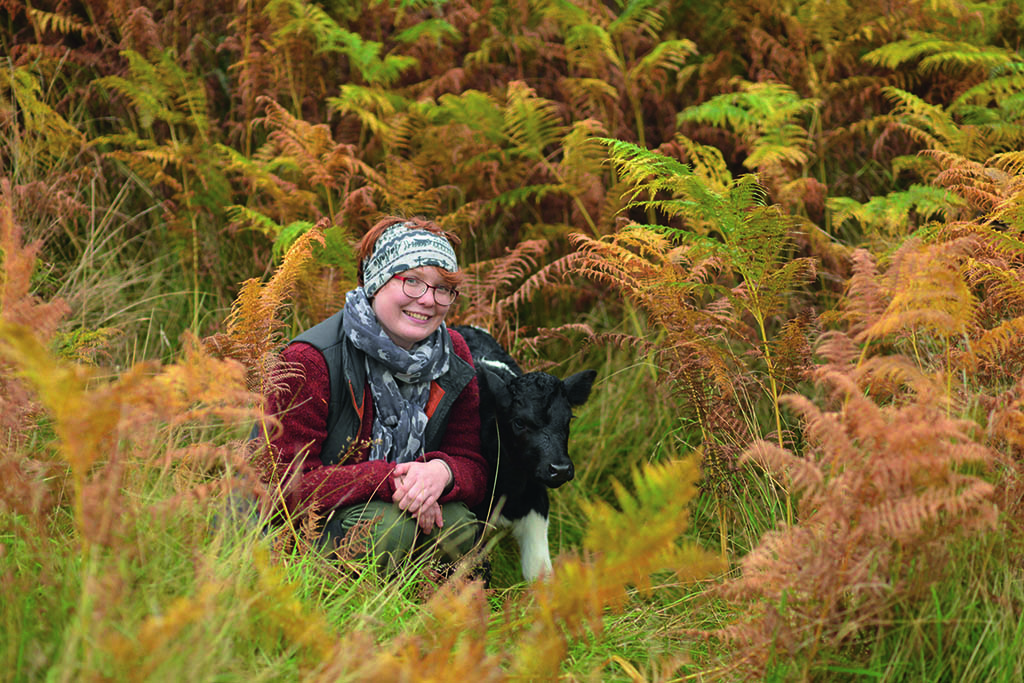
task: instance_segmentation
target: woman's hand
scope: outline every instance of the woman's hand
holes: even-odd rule
[[[396,464],[394,472],[395,492],[393,500],[400,508],[416,518],[421,529],[428,535],[435,527],[439,528],[443,526],[440,506],[437,502],[452,478],[451,470],[443,460],[437,459],[426,462],[409,462]]]

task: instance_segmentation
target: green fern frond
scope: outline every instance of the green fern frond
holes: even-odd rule
[[[412,44],[425,39],[437,44],[441,44],[446,40],[458,41],[463,37],[459,30],[446,20],[441,18],[431,17],[418,22],[394,34],[393,39],[400,43]]]
[[[434,124],[458,123],[483,136],[490,142],[499,142],[503,140],[502,133],[504,126],[504,114],[501,106],[492,96],[479,91],[471,90],[458,95],[446,94],[439,98],[438,106],[430,111],[430,119]]]
[[[800,167],[806,165],[810,160],[808,149],[810,141],[806,130],[797,125],[784,125],[776,128],[770,133],[762,137],[758,144],[744,161],[744,166],[751,169],[788,164]]]
[[[562,138],[562,161],[560,165],[560,177],[570,181],[581,176],[591,176],[601,173],[606,159],[606,150],[600,139],[606,132],[600,122],[594,120],[574,121],[570,131]]]
[[[981,161],[998,152],[1012,148],[1024,138],[1024,126],[1018,123],[1021,117],[1020,109],[1024,106],[1024,99],[1020,99],[1017,113],[1007,116],[1003,106],[1016,99],[1010,98],[999,101],[996,109],[968,102],[945,107],[928,103],[916,95],[895,87],[884,87],[881,93],[895,105],[891,116],[878,117],[875,122],[890,122],[927,149],[947,150],[958,153],[972,160]]]
[[[652,200],[662,192],[667,192],[673,195],[684,194],[688,181],[694,174],[689,166],[675,159],[629,142],[608,138],[599,138],[600,143],[607,144],[609,156],[619,175],[622,182],[632,188],[624,194],[634,201]]]
[[[133,50],[124,50],[121,54],[128,61],[129,77],[107,76],[95,80],[94,84],[116,92],[127,98],[135,110],[143,127],[149,130],[157,120],[173,126],[190,122],[203,132],[208,129],[205,94],[205,88],[181,67],[172,51],[164,49],[153,62]]]
[[[243,229],[255,230],[269,236],[276,236],[282,231],[283,227],[269,217],[254,209],[239,205],[232,205],[226,208],[225,213],[227,218],[234,223],[238,224]]]
[[[555,103],[536,96],[535,92],[523,82],[510,82],[507,88],[504,112],[503,130],[512,145],[514,153],[536,159],[543,159],[550,148],[558,143],[566,132],[560,119]]]
[[[684,66],[688,58],[697,53],[697,47],[695,43],[686,39],[661,41],[629,69],[626,75],[627,82],[635,84],[641,87],[651,87],[667,83],[669,74],[678,73]]]
[[[956,98],[951,105],[958,110],[967,105],[973,105],[986,107],[993,103],[1000,107],[1005,102],[1018,100],[1024,88],[1024,64],[1013,64],[1013,68],[1015,72],[1010,75],[994,77],[984,81],[970,88]],[[1019,112],[1019,103],[1017,108]]]
[[[366,84],[389,87],[399,80],[403,73],[419,64],[415,58],[407,55],[387,55],[380,57],[384,46],[380,43],[366,40],[359,34],[338,28],[329,35],[329,42],[320,46],[318,52],[339,52],[344,54]]]
[[[568,77],[563,80],[562,85],[573,110],[581,115],[595,117],[600,116],[617,101],[620,95],[619,89],[603,78],[582,78]]]
[[[831,213],[832,225],[839,226],[849,220],[856,220],[865,232],[892,236],[905,235],[913,229],[912,218],[923,221],[935,218],[945,219],[953,212],[966,206],[965,202],[955,194],[943,188],[915,184],[904,191],[890,193],[884,197],[874,197],[864,204],[848,197],[829,197],[825,205]]]
[[[895,70],[910,62],[916,62],[918,71],[926,76],[941,73],[959,75],[972,70],[985,72],[1004,67],[1020,60],[1019,56],[1012,51],[994,46],[985,46],[928,35],[922,35],[894,42],[871,51],[863,56],[862,60],[869,64]]]
[[[23,143],[26,152],[33,154],[33,159],[45,168],[70,158],[86,147],[86,136],[44,101],[44,92],[38,76],[27,67],[19,66],[12,69],[0,68],[0,94],[16,105],[21,123],[20,134],[40,144],[29,145]]]
[[[273,35],[276,42],[284,44],[297,41],[310,43],[315,54],[341,53],[347,58],[352,74],[357,75],[366,84],[387,87],[393,85],[404,71],[416,64],[416,59],[401,55],[382,55],[384,47],[382,43],[364,39],[361,35],[344,28],[325,10],[318,5],[297,0],[270,0],[263,11],[269,16],[285,17],[277,22]]]
[[[719,148],[709,145],[702,145],[681,134],[677,134],[674,139],[686,152],[692,172],[714,191],[719,192],[726,192],[733,182],[733,176]]]
[[[297,221],[281,227],[273,244],[272,253],[275,259],[281,259],[282,255],[286,252],[298,238],[311,230],[315,225],[308,221]]]
[[[592,23],[577,23],[570,26],[565,35],[566,59],[573,74],[584,74],[607,77],[609,71],[621,71],[622,67],[609,33],[602,27]]]
[[[614,20],[609,24],[609,33],[614,35],[635,34],[654,36],[665,23],[666,6],[659,0],[627,0],[617,2],[621,10]]]
[[[553,193],[566,191],[564,189],[554,185],[530,185],[510,189],[498,195],[484,204],[488,210],[512,207],[539,201]]]
[[[945,140],[950,140],[954,138],[956,125],[949,113],[942,106],[930,104],[918,96],[896,87],[886,86],[881,91],[884,97],[894,104],[893,118],[907,120],[917,127],[922,127]]]
[[[743,161],[746,168],[757,168],[763,164],[791,163],[803,166],[810,158],[811,139],[803,122],[820,107],[821,101],[815,98],[802,98],[789,86],[777,83],[754,83],[742,82],[740,92],[720,94],[699,105],[686,109],[676,117],[679,124],[690,122],[706,124],[735,132],[749,148],[749,156]]]
[[[766,306],[761,313],[769,315],[775,308],[778,297],[788,287],[802,281],[814,271],[809,262],[800,259],[790,268],[788,254],[795,224],[773,207],[764,207],[765,191],[754,175],[746,175],[734,180],[724,192],[705,183],[686,166],[675,160],[621,141],[607,141],[611,158],[624,179],[634,182],[633,196],[654,196],[661,192],[670,192],[677,197],[663,200],[636,198],[631,205],[655,208],[670,215],[683,217],[691,223],[688,230],[651,226],[684,241],[698,255],[713,255],[724,260],[729,268],[741,276],[748,289],[745,305]]]
[[[389,133],[390,129],[386,119],[397,111],[404,109],[409,104],[407,100],[394,92],[377,87],[372,87],[349,84],[342,84],[339,89],[341,94],[337,97],[331,97],[326,100],[330,109],[343,115],[348,114],[355,115],[369,132],[386,140],[392,137]]]

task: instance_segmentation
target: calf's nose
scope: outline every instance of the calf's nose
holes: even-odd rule
[[[572,479],[574,475],[573,466],[571,463],[553,463],[549,465],[549,475],[552,480],[559,483],[563,483]]]

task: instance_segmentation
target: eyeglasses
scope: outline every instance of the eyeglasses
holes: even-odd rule
[[[459,292],[451,288],[442,285],[432,286],[417,278],[413,277],[407,277],[395,275],[393,278],[402,282],[403,293],[410,298],[417,299],[423,296],[428,289],[433,291],[433,297],[436,304],[443,306],[448,306],[452,304],[458,296]]]

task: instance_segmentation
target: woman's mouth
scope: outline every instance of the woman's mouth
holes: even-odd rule
[[[409,317],[418,322],[425,322],[429,320],[432,316],[426,314],[409,311],[404,311],[405,315]]]

